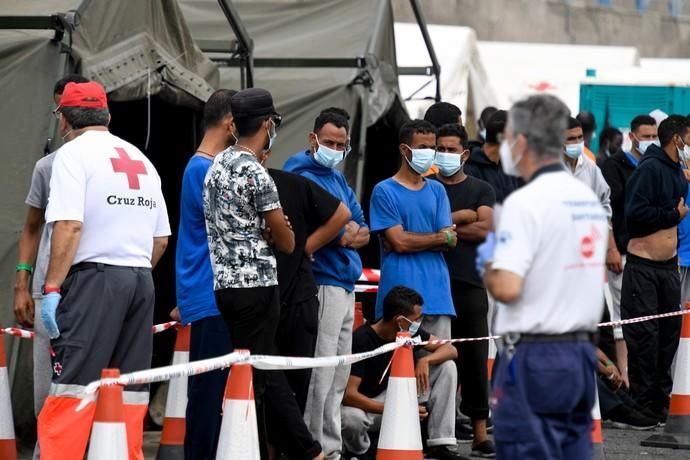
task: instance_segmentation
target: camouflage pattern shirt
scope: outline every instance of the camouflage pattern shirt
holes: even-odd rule
[[[282,207],[274,181],[252,153],[241,149],[231,147],[217,155],[205,178],[203,195],[205,219],[211,260],[214,276],[214,289],[264,287],[277,285],[276,259],[271,248],[261,235],[265,224],[262,213]]]

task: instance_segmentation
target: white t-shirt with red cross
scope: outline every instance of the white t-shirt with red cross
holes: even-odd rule
[[[106,131],[88,130],[58,150],[53,165],[48,206],[46,212],[46,222],[52,224],[57,221],[69,220],[83,222],[78,249],[72,264],[82,262],[98,262],[111,265],[141,267],[151,267],[153,238],[171,235],[166,205],[161,190],[161,180],[154,166],[138,148]]]
[[[502,335],[507,333],[558,334],[579,331],[594,331],[603,311],[603,291],[608,232],[607,217],[598,198],[587,186],[567,172],[560,170],[541,173],[525,186],[511,194],[504,203],[496,234],[497,241],[492,268],[517,273],[523,280],[522,295],[510,304],[497,303],[494,333]]]

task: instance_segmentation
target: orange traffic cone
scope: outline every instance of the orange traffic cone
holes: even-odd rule
[[[6,357],[4,347],[4,337],[0,333],[0,459],[16,460],[17,456],[14,427],[11,402],[9,379],[6,364]]]
[[[388,386],[385,399],[376,459],[381,460],[423,460],[423,451],[419,415],[416,380],[414,371],[413,350],[411,346],[403,346],[395,350],[393,355]],[[406,332],[400,332],[396,336],[409,338],[410,334]]]
[[[355,302],[354,319],[353,328],[353,332],[355,331],[364,324],[364,320],[362,303],[360,302]]]
[[[128,460],[127,436],[123,400],[123,387],[118,385],[100,387],[97,401],[94,421],[91,434],[87,460]],[[120,374],[119,369],[102,369],[101,378],[118,378]]]
[[[157,453],[156,460],[184,460],[185,417],[187,402],[187,387],[188,381],[187,377],[178,377],[170,380],[168,389],[163,427],[159,448]],[[189,363],[189,354],[191,326],[184,326],[177,329],[175,348],[172,365]]]
[[[494,339],[489,339],[488,356],[487,360],[487,364],[488,378],[489,382],[492,380],[493,370],[496,354],[497,356],[497,349],[495,344]]]
[[[664,434],[653,435],[641,442],[642,446],[682,449],[690,449],[690,329],[690,313],[683,316],[680,341],[676,356],[676,362],[669,413],[664,430]],[[690,310],[690,302],[685,307]]]
[[[223,416],[219,441],[217,449],[216,460],[259,460],[260,456],[256,412],[252,380],[252,365],[244,363],[237,363],[232,365],[228,378],[225,393],[225,400],[223,406]]]
[[[595,402],[591,410],[592,422],[592,429],[591,433],[593,448],[593,453],[592,460],[602,460],[606,458],[603,448],[603,442],[602,425],[599,401],[598,392],[596,382],[597,377],[594,375],[595,383]]]

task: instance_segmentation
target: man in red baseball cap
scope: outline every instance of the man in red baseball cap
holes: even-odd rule
[[[102,368],[118,368],[123,373],[149,368],[151,363],[154,289],[151,271],[165,250],[170,229],[160,178],[153,165],[138,148],[108,132],[110,118],[105,90],[96,82],[67,84],[57,110],[60,130],[72,139],[58,150],[54,160],[49,199],[45,219],[52,231],[50,258],[42,292],[41,319],[51,340],[53,373],[50,394],[38,418],[38,432],[42,458],[83,459],[95,410],[93,403],[81,412],[75,412],[86,384],[99,378]],[[128,386],[124,394],[129,459],[142,459],[143,420],[147,410],[148,390],[146,385]]]

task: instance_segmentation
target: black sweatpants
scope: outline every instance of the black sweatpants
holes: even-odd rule
[[[631,387],[631,392],[639,404],[657,412],[662,408],[668,408],[672,384],[671,367],[679,342],[682,319],[678,316],[622,326],[628,352],[628,371]],[[661,262],[654,261],[628,254],[623,276],[621,302],[621,319],[672,312],[680,310],[680,280],[677,257]]]
[[[285,453],[292,459],[312,459],[322,450],[320,444],[314,440],[306,427],[300,410],[283,371],[274,370],[264,371],[253,368],[253,377],[259,427],[259,436],[262,443],[262,459],[268,458],[264,442],[269,442]],[[279,286],[250,288],[229,288],[216,291],[215,295],[218,307],[229,329],[233,347],[237,349],[247,349],[253,354],[264,354],[273,355],[276,351],[275,341],[280,317]]]
[[[222,407],[226,383],[229,369],[225,368],[189,377],[188,392],[188,401],[186,411],[186,425],[184,445],[185,455],[185,460],[212,460],[216,458],[216,452],[222,420]],[[215,357],[230,353],[232,349],[230,337],[227,326],[221,316],[211,316],[191,322],[190,352],[189,350],[190,361],[196,361]]]
[[[71,267],[62,288],[62,299],[56,314],[56,319],[61,335],[50,342],[53,352],[53,383],[84,385],[100,378],[101,370],[105,368],[118,368],[122,374],[149,368],[151,364],[152,348],[152,335],[151,331],[155,298],[154,286],[150,268],[116,266],[98,263],[79,263]],[[127,387],[127,391],[148,392],[148,385],[132,385]]]
[[[285,303],[281,304],[280,322],[278,330],[277,343],[278,352],[281,356],[314,357],[318,330],[319,301],[315,295],[305,300],[291,304]],[[301,412],[304,413],[311,375],[311,369],[302,369],[298,370],[291,370],[284,372],[295,397]]]
[[[487,419],[489,415],[489,408],[488,404],[489,392],[487,363],[488,353],[488,341],[479,341],[477,342],[465,342],[457,344],[458,354],[457,364],[462,400],[460,406],[461,412],[473,420],[480,420]],[[452,338],[484,337],[488,335],[488,297],[485,289],[474,285],[456,280],[451,280],[451,291],[457,317],[452,323]]]

